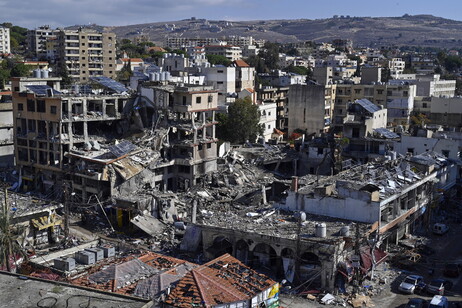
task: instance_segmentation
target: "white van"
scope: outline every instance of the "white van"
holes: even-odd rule
[[[448,299],[444,296],[439,295],[435,295],[432,299],[428,307],[429,308],[448,308],[449,306]]]
[[[441,235],[446,233],[447,231],[448,233],[449,227],[447,225],[440,223],[435,223],[432,229],[434,234],[436,234]]]

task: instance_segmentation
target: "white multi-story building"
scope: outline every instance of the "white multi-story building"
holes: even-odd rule
[[[1,27],[0,25],[0,54],[7,54],[11,52],[10,45],[10,29],[5,27]]]
[[[209,45],[204,47],[207,55],[218,55],[226,57],[228,60],[233,61],[238,60],[242,58],[242,50],[241,48],[237,46],[227,45]]]
[[[260,115],[260,119],[259,124],[264,128],[263,135],[264,140],[267,141],[272,138],[271,137],[273,132],[276,127],[277,111],[277,104],[275,103],[263,103],[258,105],[258,107]]]
[[[388,61],[388,67],[392,76],[396,76],[402,74],[405,68],[405,61],[404,61],[400,58],[392,58],[392,60],[390,61]]]
[[[203,73],[205,77],[207,85],[213,86],[214,89],[218,91],[218,106],[222,106],[228,103],[233,102],[235,97],[237,97],[236,90],[236,67],[228,67],[219,65],[212,67],[204,68]]]

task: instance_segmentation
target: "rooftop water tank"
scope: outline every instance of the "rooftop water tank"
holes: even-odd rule
[[[49,71],[45,69],[44,69],[40,71],[41,75],[41,78],[49,78]]]
[[[327,234],[326,225],[325,223],[319,223],[321,224],[316,224],[316,232],[315,230],[316,237],[318,237],[325,238]]]
[[[350,235],[350,233],[349,226],[343,226],[340,230],[340,235],[342,236],[349,237]]]

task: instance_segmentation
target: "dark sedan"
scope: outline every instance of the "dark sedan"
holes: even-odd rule
[[[453,284],[451,281],[444,279],[434,279],[428,284],[426,289],[428,293],[438,295],[444,295],[444,293],[452,288]]]
[[[420,298],[411,298],[407,304],[406,304],[405,308],[423,308],[425,305],[426,301],[424,299]]]

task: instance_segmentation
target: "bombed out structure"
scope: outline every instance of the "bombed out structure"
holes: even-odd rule
[[[50,78],[46,76],[35,76],[31,78],[20,77],[12,79],[13,93],[13,112],[15,132],[15,155],[20,175],[18,186],[24,191],[34,190],[53,197],[59,197],[66,182],[85,203],[94,196],[101,200],[130,192],[136,186],[157,188],[161,191],[183,189],[195,184],[198,177],[216,169],[216,148],[214,112],[217,106],[217,92],[210,88],[198,86],[177,86],[164,82],[151,84],[154,95],[149,94],[135,97],[123,85],[106,77],[94,77],[89,85],[74,85],[71,89],[61,89],[60,78]]]

